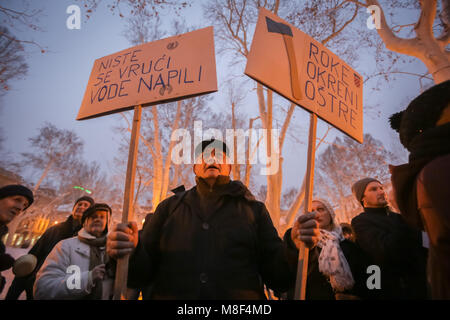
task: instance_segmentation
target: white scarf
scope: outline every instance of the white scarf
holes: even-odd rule
[[[351,289],[354,285],[354,280],[348,263],[340,247],[340,243],[344,238],[340,229],[341,228],[330,231],[320,229],[320,239],[318,245],[322,250],[319,256],[319,271],[328,277],[332,287],[335,291],[340,292]]]

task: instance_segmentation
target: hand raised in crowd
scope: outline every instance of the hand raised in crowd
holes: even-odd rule
[[[121,258],[127,255],[132,253],[138,242],[138,228],[136,222],[129,222],[128,224],[124,223],[117,224],[108,235],[107,240],[107,253],[111,258],[116,259]]]
[[[103,280],[106,271],[105,264],[101,264],[96,266],[91,270],[92,281],[94,282],[98,279],[99,280]]]
[[[316,245],[319,240],[320,233],[319,229],[319,225],[316,219],[316,212],[310,212],[305,214],[300,215],[299,217],[292,227],[291,236],[292,241],[293,241],[299,250],[301,245],[303,242],[307,248],[312,248]]]

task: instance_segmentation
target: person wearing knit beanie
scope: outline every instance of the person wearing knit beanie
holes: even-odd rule
[[[8,185],[0,188],[0,225],[6,225],[14,219],[18,215],[29,207],[33,203],[34,199],[32,191],[26,187],[21,185]]]
[[[354,183],[352,187],[352,192],[355,197],[360,204],[364,207],[363,200],[364,195],[367,187],[370,183],[375,182],[376,182],[381,185],[381,181],[380,183],[377,179],[367,177],[360,180]]]
[[[95,203],[94,199],[88,196],[83,196],[79,198],[75,201],[73,208],[74,207],[75,207],[78,202],[82,201],[86,201],[90,203],[90,206],[94,205]]]
[[[355,283],[352,272],[346,257],[341,247],[340,243],[346,239],[343,236],[342,231],[338,223],[336,223],[336,215],[331,205],[325,199],[314,199],[312,202],[312,210],[317,213],[316,220],[318,221],[320,230],[320,239],[317,246],[320,250],[318,261],[319,271],[327,278],[335,292],[343,293],[352,289]]]
[[[382,184],[375,178],[365,178],[353,183],[352,191],[356,199],[363,207],[363,212],[353,218],[351,222],[357,244],[370,261],[369,265],[377,265],[382,273],[379,290],[370,291],[371,299],[423,299],[427,298],[426,277],[426,255],[422,247],[420,231],[408,226],[400,214],[393,212],[388,205],[387,196]]]
[[[449,111],[450,95],[450,80],[448,80],[430,88],[421,94],[412,101],[405,110],[394,114],[389,119],[391,127],[399,133],[399,137],[401,142],[405,148],[414,153],[414,151],[418,142],[416,140],[432,129],[437,127],[436,124],[444,113]]]
[[[16,217],[30,206],[34,200],[32,191],[24,186],[20,185],[8,185],[0,188],[0,238],[1,238],[8,233],[8,229],[7,224],[11,222]],[[6,246],[0,241],[0,272],[6,270],[13,266],[15,259],[6,252]],[[0,292],[2,291],[6,281],[4,277],[0,274]]]
[[[84,196],[79,198],[75,201],[72,211],[72,213],[73,219],[81,225],[81,222],[83,214],[87,209],[95,204],[94,200],[90,197],[88,196]]]
[[[108,231],[108,227],[109,219],[112,213],[111,209],[107,204],[103,203],[96,203],[90,207],[84,212],[81,221],[81,223],[83,226],[87,218],[91,216],[95,213],[99,211],[103,211],[107,212],[107,220],[106,227],[104,231],[105,235]]]
[[[93,205],[84,212],[82,219],[82,229],[78,232],[77,236],[59,241],[50,253],[36,276],[36,280],[34,284],[34,298],[38,300],[90,300],[111,299],[113,291],[115,264],[106,253],[106,238],[108,222],[111,212],[111,208],[105,204],[99,203]],[[80,283],[79,288],[68,288],[66,282],[68,268],[74,265],[79,267]]]

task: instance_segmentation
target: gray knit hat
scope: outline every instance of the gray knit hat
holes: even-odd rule
[[[332,206],[327,200],[319,198],[317,198],[312,200],[313,203],[314,201],[322,203],[323,207],[324,205],[325,207],[329,213],[331,218],[331,223],[333,227],[333,230],[339,228],[339,224],[336,221],[336,215]]]
[[[376,179],[372,178],[364,178],[354,183],[352,187],[352,192],[355,197],[359,203],[361,203],[362,206],[362,199],[365,191],[368,184],[372,182],[377,182],[381,184],[381,182]]]

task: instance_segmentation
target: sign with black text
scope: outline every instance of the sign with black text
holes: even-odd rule
[[[345,133],[359,142],[363,142],[363,79],[360,75],[341,59],[319,42],[266,9],[261,8],[246,67],[245,74],[283,96],[298,105],[314,113],[319,117]]]
[[[93,67],[77,119],[82,120],[131,109],[135,106],[140,105],[145,106],[177,100],[217,91],[217,84],[213,30],[212,26],[202,29],[168,38],[136,46],[96,60]]]

